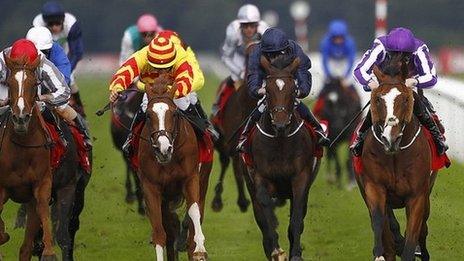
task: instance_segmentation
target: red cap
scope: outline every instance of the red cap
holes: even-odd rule
[[[26,39],[20,39],[13,43],[10,53],[10,58],[13,59],[19,59],[26,58],[26,62],[28,63],[32,63],[36,60],[38,56],[38,52],[33,42]]]

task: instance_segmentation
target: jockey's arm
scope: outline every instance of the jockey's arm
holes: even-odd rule
[[[416,87],[421,88],[430,88],[434,86],[437,82],[437,76],[435,67],[432,62],[430,56],[429,51],[426,45],[422,45],[416,52],[417,57],[419,66],[418,70],[420,74],[414,78],[418,81]]]
[[[363,86],[366,91],[370,91],[367,86],[369,82],[373,79],[372,70],[373,67],[376,62],[380,62],[383,60],[385,52],[385,48],[377,38],[373,44],[372,48],[365,52],[363,56],[356,66],[356,67],[353,73],[354,78],[357,82]]]
[[[49,91],[49,95],[41,95],[41,99],[53,106],[60,106],[67,103],[70,97],[71,90],[66,81],[64,77],[55,65],[50,61],[43,56],[43,60],[39,77],[41,81],[41,86],[45,88]]]
[[[147,47],[145,47],[140,50],[134,53],[127,61],[123,63],[113,76],[109,86],[109,90],[114,93],[116,92],[120,92],[128,88],[135,78],[139,76],[141,70],[146,64]]]
[[[264,73],[262,67],[261,69],[260,61],[261,53],[260,48],[255,48],[251,53],[249,56],[247,68],[247,83],[249,95],[252,97],[257,98],[259,97],[258,91],[261,87],[263,82],[263,75]]]
[[[300,63],[298,68],[296,72],[296,77],[298,85],[298,89],[299,93],[298,98],[303,98],[309,95],[312,85],[312,76],[310,72],[309,71],[311,67],[311,61],[307,55],[305,54],[301,48],[298,48],[297,53],[296,53],[300,60]]]
[[[84,46],[82,37],[82,33],[81,29],[80,24],[77,20],[72,26],[67,37],[69,48],[68,58],[69,58],[71,65],[71,71],[75,71],[74,70],[78,62],[82,59],[84,51]]]
[[[226,37],[224,43],[222,47],[222,54],[221,58],[224,63],[226,66],[230,71],[232,75],[233,80],[235,81],[239,79],[243,69],[238,65],[234,63],[233,58],[235,52],[237,47],[238,41],[236,34],[237,34],[236,30],[234,30],[233,25],[232,23],[227,27],[226,32]]]
[[[130,32],[127,30],[126,30],[121,41],[121,50],[119,60],[119,65],[122,65],[135,51],[134,47],[133,46]]]

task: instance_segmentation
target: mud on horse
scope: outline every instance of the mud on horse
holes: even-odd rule
[[[274,68],[265,57],[261,57],[261,64],[267,72],[266,85],[266,102],[267,110],[262,115],[256,126],[255,134],[251,138],[251,154],[253,162],[248,168],[248,174],[245,179],[252,201],[255,219],[262,233],[264,252],[268,259],[277,260],[287,260],[287,255],[280,247],[276,230],[278,222],[274,212],[276,199],[290,199],[291,203],[290,210],[290,219],[288,231],[288,238],[290,242],[290,260],[301,260],[302,250],[300,239],[304,224],[304,218],[307,212],[307,204],[310,187],[315,179],[320,163],[320,158],[316,156],[316,142],[315,137],[304,125],[304,120],[295,112],[296,85],[292,76],[299,64],[299,58],[295,59],[290,65],[283,69]]]
[[[8,55],[4,55],[6,65],[10,71],[7,79],[8,91],[8,97],[10,104],[10,111],[5,122],[6,126],[1,130],[0,141],[0,166],[2,166],[2,175],[0,175],[0,214],[3,209],[5,202],[9,199],[19,203],[27,203],[27,213],[28,217],[25,236],[19,254],[19,260],[30,260],[35,236],[41,227],[43,228],[43,239],[44,248],[42,255],[42,260],[55,260],[56,258],[53,248],[49,203],[51,195],[52,179],[50,156],[50,145],[42,118],[36,102],[38,98],[37,91],[38,86],[37,82],[36,69],[39,65],[41,59],[37,58],[34,62],[27,63],[26,59],[10,59]],[[0,216],[0,245],[5,243],[9,240],[9,236],[5,231],[5,225]]]
[[[205,200],[211,164],[199,164],[199,154],[198,145],[194,130],[188,120],[182,116],[175,106],[173,99],[175,92],[175,88],[168,89],[168,85],[172,84],[167,76],[162,75],[146,90],[149,100],[147,110],[147,121],[142,131],[140,145],[138,153],[140,161],[139,178],[141,182],[148,216],[153,230],[152,243],[156,251],[157,260],[163,260],[163,248],[166,247],[168,260],[175,260],[178,251],[173,246],[179,231],[180,222],[175,210],[181,201],[185,198],[190,219],[188,237],[188,255],[190,260],[206,260],[207,255],[204,243],[205,239],[201,225],[203,218]]]
[[[367,135],[361,156],[362,164],[362,172],[356,176],[360,190],[370,214],[372,227],[374,234],[374,247],[373,251],[375,260],[395,260],[395,254],[401,255],[402,260],[414,260],[416,246],[420,245],[422,261],[431,259],[426,246],[427,228],[427,221],[430,211],[430,205],[429,196],[434,183],[436,172],[431,169],[432,155],[426,135],[417,118],[413,115],[414,101],[413,90],[404,85],[407,74],[407,67],[394,65],[385,68],[383,73],[375,66],[373,71],[381,85],[371,93],[371,111],[373,126]],[[399,225],[393,213],[393,208],[405,208],[407,219],[405,238],[400,234]]]

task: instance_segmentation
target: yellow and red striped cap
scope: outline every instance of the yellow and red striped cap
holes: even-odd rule
[[[148,61],[151,66],[155,68],[167,68],[173,66],[175,62],[176,54],[176,50],[174,44],[168,38],[161,36],[157,36],[150,42],[147,55],[148,57]]]

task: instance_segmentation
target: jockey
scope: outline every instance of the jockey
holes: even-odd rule
[[[267,58],[271,62],[277,58],[283,57],[290,62],[298,57],[301,61],[297,71],[295,73],[295,78],[297,82],[298,93],[297,98],[302,99],[309,95],[312,83],[311,75],[309,71],[311,67],[311,62],[309,58],[298,44],[292,40],[288,39],[285,33],[279,29],[275,28],[269,28],[263,35],[261,41],[249,56],[248,64],[247,87],[248,85],[250,95],[257,98],[263,97],[265,91],[263,87],[263,80],[267,74],[260,64],[260,58],[262,55]],[[327,146],[330,141],[325,135],[321,125],[306,106],[302,102],[298,101],[296,108],[302,118],[314,127],[318,137],[317,144]],[[241,134],[237,149],[244,152],[244,145],[249,132],[260,116],[264,109],[257,111],[248,121],[244,129]]]
[[[158,23],[156,17],[151,14],[144,14],[139,17],[136,24],[129,27],[125,30],[121,43],[121,49],[119,61],[120,65],[124,63],[133,53],[141,49],[150,43],[157,33],[161,31],[162,29]]]
[[[121,66],[113,77],[109,87],[110,91],[109,102],[115,102],[122,91],[126,89],[138,78],[139,82],[138,87],[143,90],[145,84],[153,83],[154,79],[162,72],[168,72],[174,77],[174,86],[171,88],[177,88],[174,101],[178,108],[186,114],[194,123],[194,125],[203,130],[209,129],[209,125],[197,97],[195,91],[201,89],[204,84],[204,77],[199,65],[191,48],[184,45],[176,33],[169,31],[163,31],[158,34],[150,43],[149,45],[136,52]],[[148,101],[145,97],[142,107],[143,113],[138,112],[133,121],[131,129],[145,119],[144,114]],[[127,140],[123,148],[127,151],[132,135],[129,135]]]
[[[411,88],[415,91],[414,108],[414,113],[422,125],[426,127],[432,135],[437,148],[437,152],[441,155],[445,153],[448,147],[438,125],[431,114],[434,113],[434,109],[422,93],[422,89],[431,88],[435,85],[437,81],[436,70],[431,60],[428,47],[424,42],[414,37],[413,33],[408,28],[393,28],[388,35],[379,37],[375,39],[370,50],[367,51],[357,65],[354,71],[354,77],[363,87],[365,91],[370,91],[379,87],[376,77],[372,73],[373,66],[377,64],[381,69],[383,64],[394,56],[401,55],[403,61],[408,65],[410,78],[406,79],[405,85]],[[356,139],[350,148],[355,157],[361,155],[364,138],[372,123],[369,112],[360,128]]]
[[[322,55],[323,69],[326,76],[326,79],[341,78],[344,86],[351,86],[350,77],[356,53],[356,47],[353,38],[349,35],[347,25],[344,20],[334,20],[330,23],[328,32],[324,37],[320,45],[320,50]]]
[[[5,84],[6,78],[8,71],[4,59],[4,55],[11,57],[9,58],[17,59],[25,56],[30,64],[37,59],[40,59],[37,76],[41,86],[38,90],[39,94],[39,100],[54,108],[57,113],[65,120],[70,123],[74,123],[84,137],[85,144],[89,149],[92,145],[90,139],[90,135],[88,131],[84,120],[73,108],[68,105],[68,101],[71,93],[70,88],[67,84],[63,76],[54,64],[38,51],[33,42],[26,39],[20,39],[14,43],[11,47],[4,49],[0,55],[0,83]],[[0,99],[9,98],[8,97],[0,97]]]
[[[245,62],[246,50],[249,45],[260,40],[263,33],[269,27],[265,22],[261,20],[260,13],[257,7],[251,4],[245,4],[238,10],[237,18],[228,25],[226,31],[226,37],[222,49],[222,60],[231,73],[231,74],[226,80],[226,87],[234,88],[234,86],[239,87],[243,82],[245,75]],[[217,104],[222,93],[220,90],[216,103],[213,107],[213,113],[218,111]]]
[[[71,65],[67,56],[63,48],[57,43],[53,41],[51,33],[46,27],[33,27],[26,33],[26,38],[34,43],[37,49],[41,51],[45,56],[49,60],[56,66],[63,75],[68,85],[70,85]]]
[[[70,80],[71,94],[74,100],[80,108],[83,108],[82,102],[80,97],[79,90],[74,78],[74,71],[78,62],[83,58],[84,48],[81,27],[75,16],[69,13],[65,12],[61,4],[55,1],[47,1],[42,7],[42,12],[33,19],[33,27],[42,26],[46,27],[52,32],[53,40],[60,44],[67,53],[68,58],[71,64],[71,73]]]

